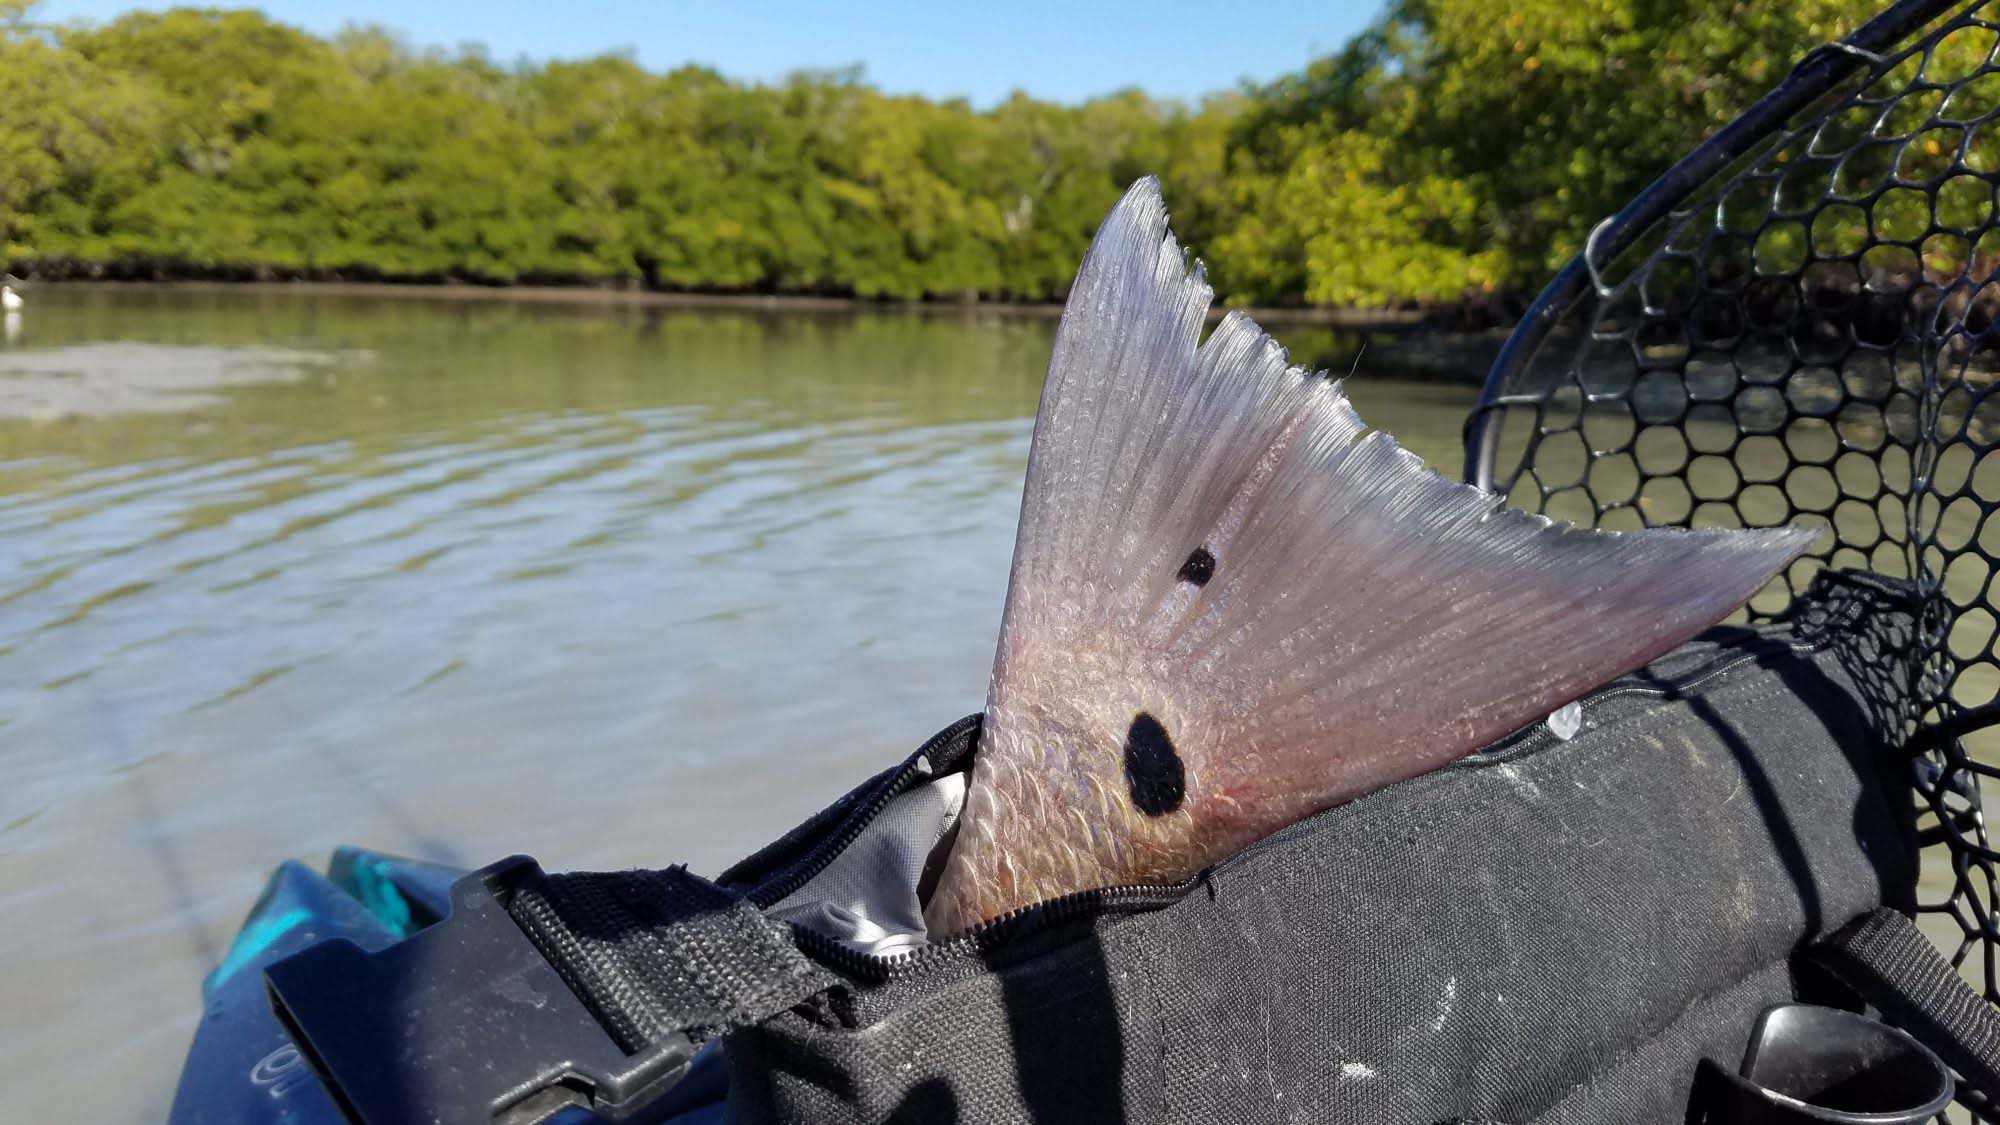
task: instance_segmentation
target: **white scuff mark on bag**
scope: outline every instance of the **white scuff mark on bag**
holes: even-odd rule
[[[1376,1070],[1362,1062],[1347,1062],[1340,1065],[1339,1077],[1343,1079],[1364,1080],[1376,1078],[1378,1075]]]
[[[1525,776],[1516,764],[1508,763],[1497,767],[1496,771],[1517,789],[1524,798],[1539,799],[1543,793],[1535,782]]]
[[[1457,977],[1450,977],[1446,982],[1438,1004],[1437,1014],[1430,1025],[1432,1033],[1441,1032],[1454,1009],[1457,993]]]
[[[1559,739],[1566,742],[1573,738],[1581,731],[1583,724],[1583,714],[1580,702],[1573,701],[1550,714],[1546,721],[1548,727]]]

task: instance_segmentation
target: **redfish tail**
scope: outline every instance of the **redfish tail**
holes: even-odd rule
[[[949,932],[1019,905],[1090,886],[1179,879],[1294,819],[1457,758],[1671,649],[1734,610],[1816,540],[1812,529],[1584,531],[1502,506],[1500,499],[1430,470],[1383,432],[1368,432],[1338,383],[1289,364],[1284,350],[1245,316],[1233,312],[1202,339],[1213,292],[1173,239],[1156,181],[1135,183],[1096,234],[1062,316],[1034,435],[1014,561],[981,748],[958,841],[930,910],[934,929]]]

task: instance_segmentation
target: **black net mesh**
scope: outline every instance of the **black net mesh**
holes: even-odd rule
[[[1935,606],[1915,643],[1915,661],[1883,660],[1915,680],[1923,711],[1911,717],[1912,782],[1925,842],[1920,921],[1973,983],[1996,1001],[1995,855],[1981,813],[1981,786],[2000,775],[2000,693],[2000,455],[2000,225],[1994,206],[2000,179],[2000,0],[1968,6],[1900,4],[1845,43],[1809,58],[1791,80],[1600,229],[1585,255],[1558,277],[1503,351],[1468,430],[1469,475],[1519,506],[1588,526],[1765,526],[1791,521],[1827,528],[1818,550],[1754,598],[1747,612],[1758,619],[1780,612],[1820,567],[1858,567],[1917,580]]]

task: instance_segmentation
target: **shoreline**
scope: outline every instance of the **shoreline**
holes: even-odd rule
[[[1011,317],[1056,318],[1064,308],[1060,302],[879,300],[859,297],[792,294],[709,293],[585,286],[520,285],[492,286],[446,282],[226,280],[135,280],[82,278],[31,280],[22,288],[27,295],[40,288],[256,293],[280,293],[307,296],[402,298],[452,302],[481,302],[643,308],[704,308],[783,312],[901,312],[954,315],[988,314]],[[1416,310],[1267,306],[1217,307],[1210,309],[1211,322],[1231,311],[1241,311],[1263,324],[1312,325],[1363,331],[1407,331],[1424,327],[1426,313]]]
[[[248,280],[136,280],[79,278],[30,282],[26,288],[29,316],[34,310],[34,292],[42,288],[110,292],[159,292],[474,304],[507,304],[626,311],[715,310],[761,315],[874,313],[941,317],[1053,320],[1062,313],[1061,303],[1003,302],[889,301],[837,296],[677,292],[581,286],[483,286],[460,283]],[[1309,307],[1244,307],[1237,309],[1216,306],[1208,314],[1211,325],[1233,310],[1243,312],[1274,333],[1318,328],[1349,336],[1295,354],[1294,361],[1335,373],[1356,363],[1370,373],[1408,379],[1480,385],[1507,335],[1507,329],[1464,330],[1429,320],[1423,311]]]

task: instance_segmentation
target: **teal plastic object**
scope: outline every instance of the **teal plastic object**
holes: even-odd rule
[[[203,1010],[170,1112],[171,1125],[340,1125],[345,1119],[273,1015],[267,996],[264,968],[327,938],[343,938],[371,951],[385,948],[433,921],[441,914],[444,890],[458,873],[452,869],[345,847],[335,854],[326,877],[293,860],[276,867],[226,954],[202,983]]]

